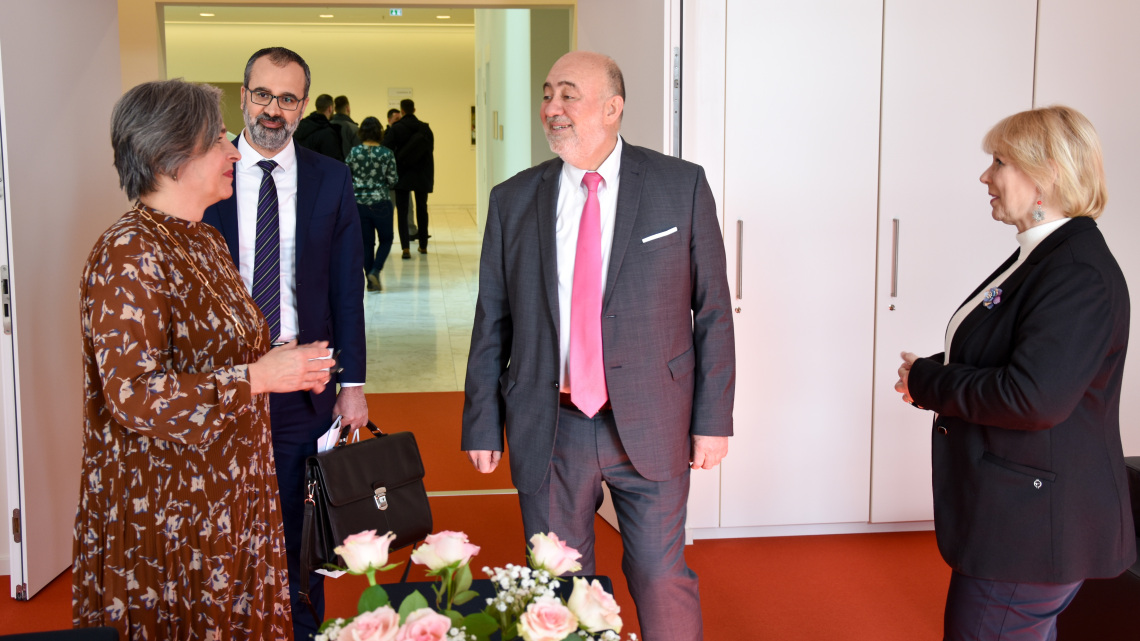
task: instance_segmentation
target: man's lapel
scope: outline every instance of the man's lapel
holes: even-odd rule
[[[308,157],[311,152],[296,145],[297,179],[297,196],[296,219],[295,248],[295,266],[300,266],[306,244],[307,232],[316,207],[316,200],[321,180],[319,170],[315,163],[310,162]]]
[[[239,237],[237,207],[236,180],[236,163],[234,169],[235,182],[233,186],[234,192],[230,198],[217,202],[217,209],[220,227],[233,261],[235,265],[240,265],[239,246]]]
[[[558,271],[556,225],[557,207],[560,173],[562,169],[562,161],[551,162],[541,177],[535,201],[536,214],[538,222],[540,270],[552,319],[557,325],[559,317],[558,294]]]
[[[611,297],[632,233],[638,212],[644,180],[642,164],[643,153],[623,140],[618,198],[616,206],[615,225],[602,308],[605,309]]]

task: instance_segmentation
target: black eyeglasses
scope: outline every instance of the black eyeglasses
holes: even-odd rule
[[[265,91],[259,90],[251,90],[247,85],[246,89],[249,94],[251,100],[254,104],[262,106],[269,106],[275,98],[281,110],[294,111],[298,109],[302,101],[297,97],[285,95],[277,96]]]

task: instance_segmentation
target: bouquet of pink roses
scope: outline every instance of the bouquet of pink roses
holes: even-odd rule
[[[431,535],[412,553],[411,562],[426,566],[428,575],[441,579],[435,590],[435,610],[417,590],[406,597],[397,610],[392,607],[384,588],[376,583],[375,573],[397,567],[388,563],[388,549],[394,535],[377,536],[374,530],[350,536],[336,551],[349,567],[340,569],[367,576],[369,583],[358,603],[357,617],[325,621],[315,641],[486,641],[498,630],[503,641],[521,638],[525,641],[620,641],[620,608],[597,580],[591,582],[575,577],[573,591],[565,602],[555,594],[562,574],[580,570],[580,554],[550,533],[532,536],[527,568],[510,564],[505,568],[483,568],[494,585],[496,596],[488,599],[485,610],[464,616],[453,609],[479,596],[472,588],[470,560],[480,549],[469,543],[465,533],[446,531]]]

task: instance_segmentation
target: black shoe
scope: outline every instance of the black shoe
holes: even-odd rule
[[[407,247],[402,250],[402,254],[401,258],[405,260],[407,260],[411,258],[410,251]]]
[[[428,252],[426,247],[422,247],[422,246],[418,248],[419,253],[422,254],[427,254]]]
[[[382,286],[379,275],[379,272],[371,272],[367,274],[367,291],[382,291]]]

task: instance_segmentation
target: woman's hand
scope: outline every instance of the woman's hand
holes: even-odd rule
[[[894,389],[902,394],[902,401],[913,404],[915,400],[910,396],[908,384],[909,374],[914,362],[919,358],[916,354],[904,351],[900,354],[903,361],[898,370],[899,379],[894,386]]]
[[[330,380],[331,375],[329,368],[335,366],[336,362],[329,357],[328,341],[320,341],[301,346],[294,340],[282,346],[274,348],[258,360],[248,365],[249,379],[253,394],[272,392],[288,392],[306,390],[321,393]]]

